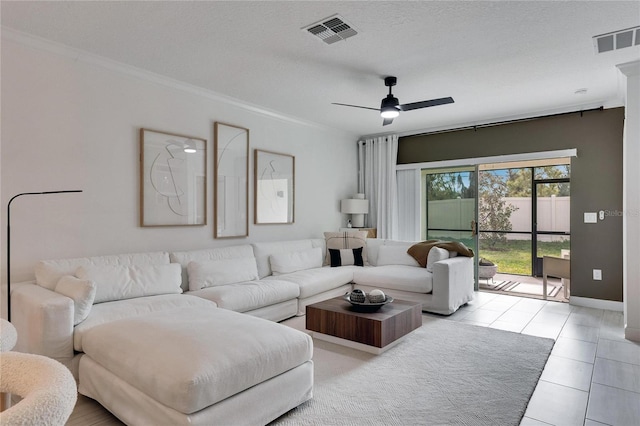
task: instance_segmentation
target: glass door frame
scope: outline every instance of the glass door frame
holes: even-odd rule
[[[474,269],[474,291],[479,289],[478,271],[479,257],[478,253],[479,247],[478,216],[478,209],[479,205],[478,198],[478,190],[479,165],[462,165],[453,167],[441,168],[423,168],[422,171],[427,171],[427,174],[440,174],[466,172],[473,173],[475,177],[475,187],[473,193],[473,218],[469,229],[429,228],[429,210],[428,187],[428,182],[425,189],[426,192],[424,201],[424,205],[426,217],[425,228],[425,237],[429,240],[429,231],[458,232],[458,233],[467,232],[471,232],[471,239],[475,248],[474,249],[473,267]]]
[[[417,169],[422,171],[449,168],[466,167],[470,168],[474,167],[476,175],[478,175],[479,169],[482,165],[498,163],[529,162],[540,162],[557,159],[562,160],[571,159],[577,157],[577,149],[572,148],[557,150],[533,152],[529,153],[507,154],[482,157],[474,157],[431,161],[401,164],[397,165],[397,170]],[[479,259],[479,252],[474,255],[475,285],[475,289],[478,290],[478,280],[477,276]],[[475,221],[478,222],[478,199],[476,195],[476,216]],[[480,247],[478,233],[474,237],[476,247]],[[424,217],[420,219],[421,226],[426,225]],[[425,206],[422,204],[421,211]]]
[[[570,178],[540,179],[535,179],[532,173],[532,225],[531,254],[532,276],[542,276],[542,258],[537,258],[538,250],[538,235],[548,235],[569,236],[570,239],[571,232],[557,231],[539,231],[537,222],[538,218],[538,189],[537,191],[538,185],[561,183],[572,183]]]

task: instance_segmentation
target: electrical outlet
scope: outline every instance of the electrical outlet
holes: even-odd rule
[[[602,271],[599,269],[593,269],[593,280],[602,280]]]

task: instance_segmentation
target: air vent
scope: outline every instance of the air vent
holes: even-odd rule
[[[604,34],[593,37],[594,45],[596,54],[640,45],[640,26]]]
[[[357,33],[350,24],[346,23],[343,18],[338,15],[334,15],[318,22],[302,28],[304,30],[317,37],[324,42],[328,44],[332,44],[334,43],[356,35]]]

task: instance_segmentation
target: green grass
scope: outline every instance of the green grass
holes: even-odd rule
[[[479,254],[481,258],[485,258],[497,264],[499,273],[526,275],[530,275],[532,271],[531,258],[531,240],[509,240],[505,243],[497,243],[494,248],[489,248],[487,242],[480,239],[480,247]],[[556,256],[560,256],[561,250],[570,248],[570,241],[567,240],[559,242],[538,242],[538,255],[541,257],[545,255]],[[463,235],[468,235],[468,232],[462,232],[458,233],[452,232],[447,233],[443,232],[439,233],[434,232],[429,234],[427,239],[439,239],[455,241],[459,241],[471,248],[477,253],[474,240],[467,238],[459,238]]]
[[[480,257],[487,259],[498,265],[498,272],[501,273],[531,275],[531,242],[527,240],[512,240],[505,243],[499,243],[492,249],[487,247],[487,244],[480,240]],[[538,242],[538,256],[550,255],[551,256],[560,256],[561,249],[569,249],[571,243],[568,240],[560,242]]]

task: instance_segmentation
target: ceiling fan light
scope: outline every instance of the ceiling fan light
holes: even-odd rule
[[[385,107],[381,109],[381,117],[384,118],[395,118],[399,116],[399,112],[397,108],[393,107]]]
[[[382,100],[381,105],[380,112],[382,118],[390,119],[398,117],[399,113],[399,103],[398,99],[391,94],[390,93],[387,97]]]

